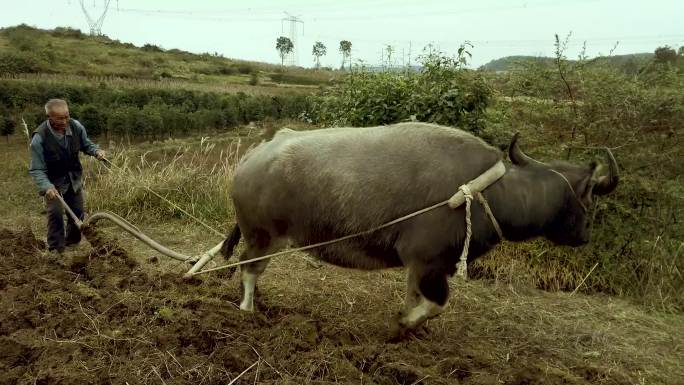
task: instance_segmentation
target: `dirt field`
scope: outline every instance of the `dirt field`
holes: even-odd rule
[[[453,296],[447,312],[427,325],[426,329],[399,343],[387,343],[389,323],[403,296],[403,273],[399,270],[367,273],[326,266],[315,268],[296,256],[273,262],[261,282],[257,313],[248,315],[238,310],[239,288],[237,277],[216,274],[185,282],[179,278],[186,266],[170,263],[143,252],[136,256],[110,244],[94,249],[85,244],[59,259],[43,251],[44,243],[28,228],[0,229],[0,340],[0,384],[191,383],[237,383],[498,384],[633,384],[638,383],[681,384],[684,376],[681,364],[684,342],[681,318],[664,319],[611,299],[557,294],[478,281],[452,282]],[[137,247],[124,239],[127,248]]]
[[[274,260],[260,280],[255,314],[238,311],[240,292],[238,274],[211,273],[186,282],[179,278],[190,266],[161,256],[105,222],[99,230],[107,238],[94,248],[86,241],[60,258],[46,253],[44,244],[45,222],[40,213],[41,205],[26,174],[25,144],[18,140],[12,152],[0,153],[5,168],[0,169],[0,384],[408,384],[684,384],[684,316],[654,313],[615,297],[549,292],[487,280],[451,281],[452,297],[445,313],[402,342],[388,343],[391,321],[404,300],[405,277],[401,268],[367,273],[325,265],[316,269],[297,254]],[[168,220],[134,223],[155,239],[182,253],[197,254],[221,241],[197,225],[174,217]],[[99,197],[93,194],[86,197],[91,204]]]

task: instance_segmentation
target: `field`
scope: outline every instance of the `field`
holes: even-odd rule
[[[0,308],[0,384],[106,383],[223,384],[280,383],[449,384],[681,384],[684,379],[684,318],[680,315],[650,311],[628,300],[602,295],[542,291],[527,285],[488,279],[463,281],[451,279],[452,296],[447,311],[401,343],[387,343],[390,323],[403,300],[405,276],[401,269],[365,272],[312,264],[299,254],[274,260],[260,281],[255,314],[238,311],[240,294],[238,274],[224,272],[201,275],[187,282],[179,278],[190,267],[159,255],[110,224],[98,227],[110,241],[93,248],[85,241],[61,259],[44,252],[44,227],[40,201],[26,175],[27,154],[24,140],[16,135],[2,153],[0,241]],[[253,128],[244,127],[235,133],[165,142],[157,151],[148,144],[110,150],[118,164],[131,166],[116,174],[87,159],[87,203],[92,212],[110,208],[134,221],[145,233],[176,250],[195,255],[222,240],[152,196],[127,193],[145,209],[118,210],[115,201],[123,182],[132,191],[149,183],[130,173],[145,172],[181,177],[191,170],[199,184],[210,183],[217,175],[230,179],[232,166],[244,148],[260,138]],[[188,205],[184,207],[223,232],[233,220],[227,203],[215,202],[216,207],[226,206],[224,217],[210,217]],[[488,259],[504,253],[514,256],[521,250],[504,243]],[[226,198],[219,186],[212,194],[217,202]],[[201,195],[187,199],[201,203]]]
[[[23,25],[0,29],[0,134],[0,240],[0,384],[671,384],[684,384],[684,223],[684,144],[684,56],[670,47],[659,47],[653,53],[610,57],[567,59],[563,41],[556,35],[554,58],[508,57],[491,63],[498,72],[465,68],[470,53],[465,45],[454,54],[435,52],[421,58],[422,71],[312,70],[241,61],[209,53],[198,55],[148,44],[140,47],[66,28],[41,30]],[[471,280],[450,279],[451,299],[445,312],[401,341],[391,341],[391,327],[404,298],[406,276],[402,268],[365,272],[321,264],[300,253],[275,258],[259,281],[254,314],[238,310],[241,293],[239,274],[227,269],[182,280],[190,265],[162,256],[109,222],[99,222],[80,245],[59,256],[46,252],[44,205],[28,175],[27,139],[20,123],[26,119],[30,130],[44,119],[43,104],[55,96],[69,101],[70,111],[106,151],[115,167],[108,168],[90,158],[84,159],[87,212],[111,211],[127,219],[155,240],[183,254],[198,255],[219,243],[236,220],[229,194],[236,165],[246,151],[284,126],[297,130],[336,126],[369,126],[416,120],[463,128],[504,151],[514,133],[520,132],[525,152],[541,160],[559,159],[576,163],[604,162],[606,146],[612,150],[620,169],[619,187],[590,206],[592,241],[581,248],[560,247],[539,239],[521,243],[504,242],[469,267]],[[55,51],[66,53],[67,60],[56,61]],[[226,263],[218,256],[207,268]]]

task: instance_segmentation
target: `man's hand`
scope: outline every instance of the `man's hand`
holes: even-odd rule
[[[45,196],[48,200],[52,200],[56,198],[59,194],[59,193],[55,187],[51,187],[45,191]]]
[[[96,150],[96,151],[95,155],[96,159],[100,160],[104,160],[106,155],[105,151],[101,150]]]

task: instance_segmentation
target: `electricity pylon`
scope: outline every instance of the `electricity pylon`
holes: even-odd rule
[[[110,4],[111,0],[103,0],[104,5],[104,9],[101,15],[97,19],[93,19],[88,12],[84,4],[84,0],[80,0],[80,5],[89,25],[90,31],[90,36],[101,36],[102,34],[101,29]]]

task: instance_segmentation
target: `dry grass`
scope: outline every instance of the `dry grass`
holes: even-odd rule
[[[120,146],[109,147],[111,167],[101,166],[87,176],[89,193],[99,198],[91,204],[91,210],[109,210],[119,213],[130,220],[141,221],[158,220],[164,218],[180,218],[185,216],[183,211],[223,228],[226,220],[233,217],[232,205],[229,198],[230,182],[239,158],[249,147],[254,138],[248,136],[245,138],[229,136],[214,138],[201,138],[197,140],[170,140],[136,149]],[[177,207],[166,204],[164,199],[174,202]]]

